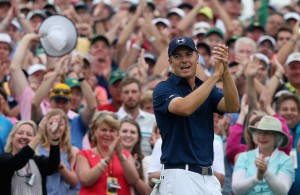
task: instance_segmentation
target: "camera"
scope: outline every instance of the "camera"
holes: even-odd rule
[[[33,174],[28,174],[27,176],[26,174],[26,179],[25,183],[26,183],[31,186],[34,184],[35,178],[36,176]]]

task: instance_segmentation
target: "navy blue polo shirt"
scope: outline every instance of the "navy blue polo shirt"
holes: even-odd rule
[[[173,74],[172,73],[168,80],[160,82],[155,88],[153,95],[155,117],[162,136],[162,149],[161,164],[170,164],[174,165],[181,164],[190,164],[204,166],[211,166],[213,162],[213,143],[214,135],[213,116],[213,112],[217,112],[217,106],[223,95],[222,91],[216,87],[214,87],[208,97],[200,107],[192,114],[186,117],[173,114],[168,111],[168,107],[171,100],[177,97],[184,97],[191,93],[192,91],[186,80]],[[197,88],[204,82],[197,78],[195,81],[196,85],[195,88]]]

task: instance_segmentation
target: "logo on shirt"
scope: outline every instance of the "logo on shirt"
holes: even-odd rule
[[[172,98],[174,95],[171,95],[165,100],[168,101],[168,99]]]

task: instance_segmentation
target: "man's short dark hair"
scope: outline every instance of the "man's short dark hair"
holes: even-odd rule
[[[135,83],[137,84],[140,91],[141,91],[142,86],[141,83],[137,78],[133,77],[125,77],[121,82],[120,87],[121,85],[121,89],[125,86],[129,85],[130,84]]]
[[[295,102],[296,103],[298,112],[300,112],[300,104],[299,99],[296,95],[292,94],[289,94],[285,93],[287,94],[282,94],[275,102],[276,113],[277,112],[278,112],[280,108],[282,103],[287,100],[291,100]]]

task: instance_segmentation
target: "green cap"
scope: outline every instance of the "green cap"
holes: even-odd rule
[[[74,78],[69,78],[71,77],[67,78],[66,78],[65,82],[70,88],[79,87],[80,87],[80,81],[79,83],[78,79]]]
[[[127,73],[121,70],[117,69],[117,70],[112,71],[109,78],[109,84],[112,84],[119,80],[121,80],[127,76]]]
[[[223,39],[224,39],[224,35],[222,31],[220,29],[216,28],[212,28],[210,29],[206,32],[205,37],[207,37],[211,35],[212,34],[216,34],[222,38]]]

